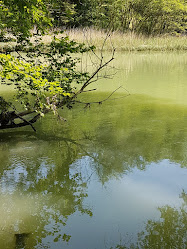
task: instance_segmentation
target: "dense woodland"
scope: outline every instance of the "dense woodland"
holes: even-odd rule
[[[124,32],[131,31],[148,35],[158,35],[167,33],[174,34],[186,34],[187,30],[187,0],[46,0],[42,1],[38,0],[33,1],[27,0],[11,0],[7,1],[0,1],[0,15],[1,23],[0,21],[1,34],[2,32],[2,28],[13,26],[17,27],[18,22],[24,22],[23,26],[27,25],[27,28],[30,28],[30,19],[34,16],[34,22],[38,25],[40,21],[40,29],[50,22],[48,18],[53,18],[50,20],[55,27],[61,27],[65,28],[76,27],[90,27],[90,26],[101,29],[118,30]],[[29,20],[25,20],[25,17],[29,18]],[[12,20],[12,14],[14,17]],[[39,12],[36,11],[38,8]]]
[[[187,0],[65,0],[67,1],[58,0],[49,5],[49,9],[55,20],[55,24],[58,26],[65,25],[69,25],[70,27],[89,26],[93,26],[99,28],[106,29],[119,30],[124,32],[131,31],[148,35],[154,35],[168,33],[174,34],[179,33],[185,33],[187,29]]]

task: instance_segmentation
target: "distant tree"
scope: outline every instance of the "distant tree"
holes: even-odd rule
[[[136,15],[135,19],[134,26],[135,31],[149,35],[168,33],[183,32],[187,27],[187,4],[184,0],[145,0],[144,1],[140,0],[135,0],[132,6]]]
[[[82,0],[78,1],[72,1],[75,5],[76,14],[75,17],[75,21],[78,20],[76,24],[77,26],[92,25],[100,28],[118,30],[125,32],[128,31],[132,31],[149,35],[155,35],[167,33],[180,33],[184,32],[187,28],[187,4],[186,0],[118,0],[97,0],[89,1]]]
[[[62,28],[63,26],[68,27],[70,23],[74,23],[75,19],[74,19],[76,12],[75,8],[76,6],[73,1],[69,0],[47,0],[47,7],[52,18],[54,27],[60,27]]]

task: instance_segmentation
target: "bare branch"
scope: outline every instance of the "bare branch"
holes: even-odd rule
[[[103,63],[101,59],[101,62],[99,66],[96,70],[83,85],[79,91],[78,89],[78,92],[73,95],[71,99],[72,99],[72,100],[76,98],[77,96],[78,95],[83,92],[86,87],[91,84],[91,80],[105,67],[113,60],[114,60],[114,56],[115,50],[114,50],[111,57],[107,62]]]
[[[26,62],[30,62],[24,58],[19,52],[19,51],[16,50],[16,52],[19,56],[21,58]]]
[[[83,91],[83,93],[93,91],[97,90],[96,87],[95,89],[91,89],[89,90]],[[93,82],[93,81],[92,80],[92,82]]]
[[[84,108],[90,107],[92,103],[93,104],[101,104],[106,101],[110,99],[110,100],[114,100],[127,97],[130,95],[130,92],[127,90],[122,86],[119,87],[112,92],[108,97],[100,101],[88,102],[84,102],[76,100],[74,102],[81,104],[84,104],[85,106]],[[110,98],[114,93],[120,89],[121,88],[122,88],[126,90],[128,94],[124,96],[119,97],[111,99]]]

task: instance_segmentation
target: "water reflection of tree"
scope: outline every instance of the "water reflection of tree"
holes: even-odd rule
[[[119,249],[153,249],[151,248],[158,249],[187,249],[187,195],[184,191],[181,196],[184,202],[180,208],[176,208],[168,206],[165,206],[157,209],[160,211],[160,220],[157,221],[153,220],[148,220],[145,226],[145,230],[144,230],[138,234],[138,240],[136,244],[131,244],[130,246],[124,245],[118,245],[114,248]]]
[[[123,100],[117,100],[111,107],[111,102],[106,102],[104,106],[92,107],[92,110],[85,115],[77,115],[77,110],[73,111],[69,118],[70,124],[64,128],[55,121],[51,122],[51,117],[43,122],[38,124],[37,131],[43,130],[47,131],[47,135],[38,134],[37,139],[46,141],[46,139],[59,141],[61,139],[56,135],[66,134],[69,139],[70,137],[76,148],[74,141],[84,139],[80,142],[85,146],[81,147],[77,144],[82,156],[87,155],[93,158],[95,162],[96,170],[99,169],[99,178],[103,183],[112,176],[118,176],[127,172],[136,167],[141,170],[145,170],[146,166],[153,162],[157,162],[167,158],[171,162],[178,163],[182,167],[186,167],[187,163],[185,154],[186,142],[187,139],[185,130],[186,124],[186,108],[178,106],[160,104],[153,101],[145,101],[145,97],[135,96],[126,99],[125,104]],[[78,152],[74,159],[81,158]],[[86,136],[81,135],[84,129]],[[47,152],[52,154],[52,149]],[[75,150],[70,149],[71,153]],[[71,121],[73,116],[73,122]],[[87,148],[84,150],[81,148]]]
[[[5,192],[12,183],[12,187],[21,195],[31,196],[32,199],[33,194],[37,197],[36,204],[40,202],[39,213],[36,228],[32,236],[33,246],[38,245],[43,246],[43,239],[50,235],[56,242],[59,240],[69,240],[68,236],[63,237],[62,228],[69,216],[77,211],[91,215],[91,211],[84,207],[83,202],[86,196],[86,183],[82,178],[81,173],[74,173],[70,170],[70,166],[85,155],[93,159],[95,168],[101,182],[104,182],[114,176],[118,177],[136,167],[141,170],[145,170],[147,165],[153,162],[157,162],[166,158],[174,162],[179,163],[181,167],[186,167],[185,150],[186,136],[184,131],[186,110],[185,108],[167,106],[160,106],[156,104],[144,103],[140,100],[134,99],[134,101],[124,103],[119,101],[117,105],[113,109],[119,108],[117,112],[111,111],[111,104],[107,104],[98,108],[92,109],[91,113],[83,116],[72,113],[74,122],[65,126],[55,123],[57,121],[46,120],[37,124],[39,133],[35,134],[30,132],[20,132],[1,133],[0,142],[0,157],[1,163],[0,174],[0,181],[3,185]],[[181,215],[181,211],[167,207],[160,209],[161,215],[170,214],[177,217]],[[147,227],[147,231],[151,232],[154,227],[157,227],[157,222],[151,221]],[[15,173],[18,166],[22,169],[21,173],[15,182]],[[149,240],[146,234],[140,234],[140,240]],[[39,131],[45,129],[45,134]],[[46,126],[41,129],[40,126]],[[53,227],[49,224],[55,224]],[[82,131],[85,131],[83,136]]]
[[[33,234],[24,239],[29,242],[29,246],[41,246],[42,249],[45,245],[44,238],[51,236],[55,242],[62,241],[67,241],[70,239],[70,235],[63,234],[63,229],[69,216],[77,211],[85,214],[92,215],[91,210],[83,206],[83,201],[87,195],[86,190],[86,183],[82,178],[81,173],[74,172],[72,169],[70,173],[70,166],[79,156],[80,149],[74,140],[47,136],[43,137],[41,135],[36,137],[31,136],[29,142],[27,137],[26,141],[14,140],[14,144],[9,145],[4,138],[4,144],[8,144],[4,152],[3,163],[4,167],[1,170],[0,182],[2,192],[8,194],[9,196],[14,195],[13,189],[17,196],[33,199],[38,211],[34,216],[38,216],[35,220],[35,224],[31,224],[31,227],[34,227]]]
[[[112,120],[110,117],[111,113],[107,108],[107,104],[103,107],[102,114],[102,118],[98,120],[97,129],[95,129],[95,133],[87,136],[87,140],[90,140],[90,145],[88,149],[90,153],[94,157],[100,168],[100,179],[104,182],[114,176],[118,176],[125,172],[129,172],[132,168],[136,167],[141,170],[145,170],[147,166],[153,162],[158,162],[167,158],[171,162],[177,163],[182,167],[187,167],[187,162],[185,152],[187,138],[185,130],[186,124],[186,109],[180,106],[166,105],[162,105],[155,103],[145,102],[144,98],[137,97],[133,101],[126,101],[126,106],[122,103],[116,106],[120,109],[115,113],[112,112]]]

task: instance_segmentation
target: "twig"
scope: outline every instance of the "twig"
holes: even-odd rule
[[[16,52],[19,56],[21,58],[27,62],[28,64],[29,61],[24,58],[17,50]]]
[[[114,100],[127,97],[130,95],[130,92],[122,86],[121,86],[119,87],[112,92],[108,97],[100,101],[88,102],[84,102],[76,100],[74,102],[82,104],[86,105],[85,106],[85,108],[90,107],[91,104],[101,104],[106,101],[109,100],[109,98],[117,91],[121,88],[125,89],[127,92],[129,94],[121,97],[111,99],[110,100]]]
[[[112,54],[112,56],[108,61],[103,64],[102,63],[101,61],[100,65],[96,70],[90,77],[83,85],[79,91],[73,95],[71,99],[75,99],[77,96],[78,95],[83,92],[84,89],[90,84],[92,79],[105,67],[113,60],[114,60],[114,57],[115,49]]]
[[[92,89],[84,91],[83,92],[83,93],[93,91],[98,90],[96,89]],[[92,80],[92,82],[93,82],[93,81]]]

